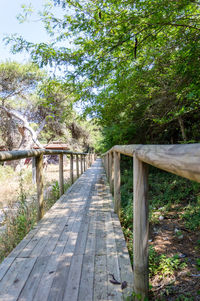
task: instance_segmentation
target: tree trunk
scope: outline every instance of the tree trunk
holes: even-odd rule
[[[187,140],[187,138],[185,130],[184,123],[182,117],[179,116],[178,119],[179,125],[180,127],[183,140],[185,143]]]

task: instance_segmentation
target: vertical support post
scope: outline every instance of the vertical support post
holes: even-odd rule
[[[73,154],[70,154],[70,176],[71,184],[75,183],[74,182],[73,173]]]
[[[91,153],[89,153],[88,157],[89,155],[89,168],[91,165]]]
[[[83,158],[83,162],[84,164],[83,163],[84,167],[84,173],[86,170],[86,155],[84,155]]]
[[[120,168],[120,153],[115,151],[114,152],[114,210],[118,215],[118,217],[120,213],[121,201],[120,187],[121,183]]]
[[[111,193],[113,193],[114,179],[114,163],[113,156],[113,152],[110,152],[109,157],[109,164],[110,176],[110,180],[109,178],[110,182],[110,189]]]
[[[44,215],[44,206],[43,189],[43,154],[42,154],[37,157],[36,158],[36,175],[37,191],[38,209],[38,222]]]
[[[60,196],[64,194],[64,180],[63,165],[63,154],[59,154],[59,186]]]
[[[35,184],[36,184],[36,157],[32,157],[32,183]]]
[[[134,289],[135,293],[141,295],[143,301],[145,297],[148,297],[149,284],[148,265],[148,238],[149,234],[148,211],[148,202],[147,198],[148,190],[148,165],[137,158],[136,153],[134,156],[134,201],[133,212],[134,216],[133,219],[134,223],[133,227],[134,231],[133,238],[134,236],[134,244],[133,248],[134,260],[133,268],[134,272]]]
[[[83,155],[80,156],[81,160],[81,174],[83,174]]]
[[[79,158],[77,154],[76,156],[76,173],[78,179],[79,177]]]
[[[109,155],[107,152],[106,157],[106,170],[107,178],[109,181]]]

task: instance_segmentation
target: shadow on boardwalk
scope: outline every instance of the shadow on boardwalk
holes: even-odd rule
[[[20,300],[35,301],[43,300],[62,301],[62,300],[71,301],[80,300],[84,301],[97,300],[122,300],[132,292],[133,275],[128,253],[118,217],[113,213],[112,198],[108,186],[105,185],[105,174],[99,158],[70,188],[67,193],[62,196],[37,225],[20,243],[2,263],[0,266],[0,301]],[[114,275],[115,279],[121,283],[127,281],[127,287],[122,290],[121,285],[117,285],[110,282],[113,278],[110,274]]]

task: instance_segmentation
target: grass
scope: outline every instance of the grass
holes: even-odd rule
[[[1,209],[6,206],[7,208],[4,212],[4,219],[5,231],[0,236],[0,262],[8,255],[33,227],[37,221],[37,212],[38,208],[36,192],[36,187],[32,183],[32,176],[31,167],[23,169],[21,173],[17,173],[9,166],[0,166],[0,185],[1,205]],[[49,210],[55,201],[59,199],[59,185],[57,180],[58,176],[58,166],[50,165],[45,173],[45,190],[50,184],[51,188],[50,193],[44,200],[44,204],[45,212]],[[65,191],[70,187],[69,181],[64,183],[64,189]]]

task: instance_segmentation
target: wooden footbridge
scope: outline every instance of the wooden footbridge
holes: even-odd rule
[[[144,300],[148,295],[148,200],[147,196],[148,188],[148,164],[176,174],[194,181],[200,182],[200,144],[191,144],[187,145],[139,145],[115,146],[102,156],[106,174],[99,158],[90,167],[91,158],[87,154],[75,153],[65,151],[35,150],[20,152],[0,152],[0,161],[19,159],[29,157],[35,157],[39,208],[38,219],[42,218],[39,222],[0,265],[0,301],[22,300],[27,301],[36,300],[47,301],[71,301],[80,300],[84,301],[109,300],[124,300],[134,291],[137,295],[136,300]],[[133,226],[134,232],[134,254],[133,273],[131,266],[127,249],[117,213],[120,213],[120,153],[134,158],[133,168],[134,172],[134,222]],[[43,192],[42,155],[59,154],[59,178],[61,198],[55,204],[43,217]],[[73,184],[73,156],[76,155],[77,177],[79,174],[78,155],[81,159],[81,173],[85,171],[64,195],[63,193],[63,154],[70,154],[71,170],[71,180]],[[114,193],[114,210],[110,188]],[[109,179],[110,187],[106,184]]]
[[[55,204],[44,216],[39,222],[0,265],[0,301],[22,300],[31,301],[31,300],[42,301],[46,300],[59,301],[64,300],[68,301],[79,300],[85,301],[96,300],[122,300],[133,291],[133,275],[128,253],[118,217],[113,210],[112,196],[106,183],[106,179],[101,159],[97,159],[79,178],[70,188]]]

